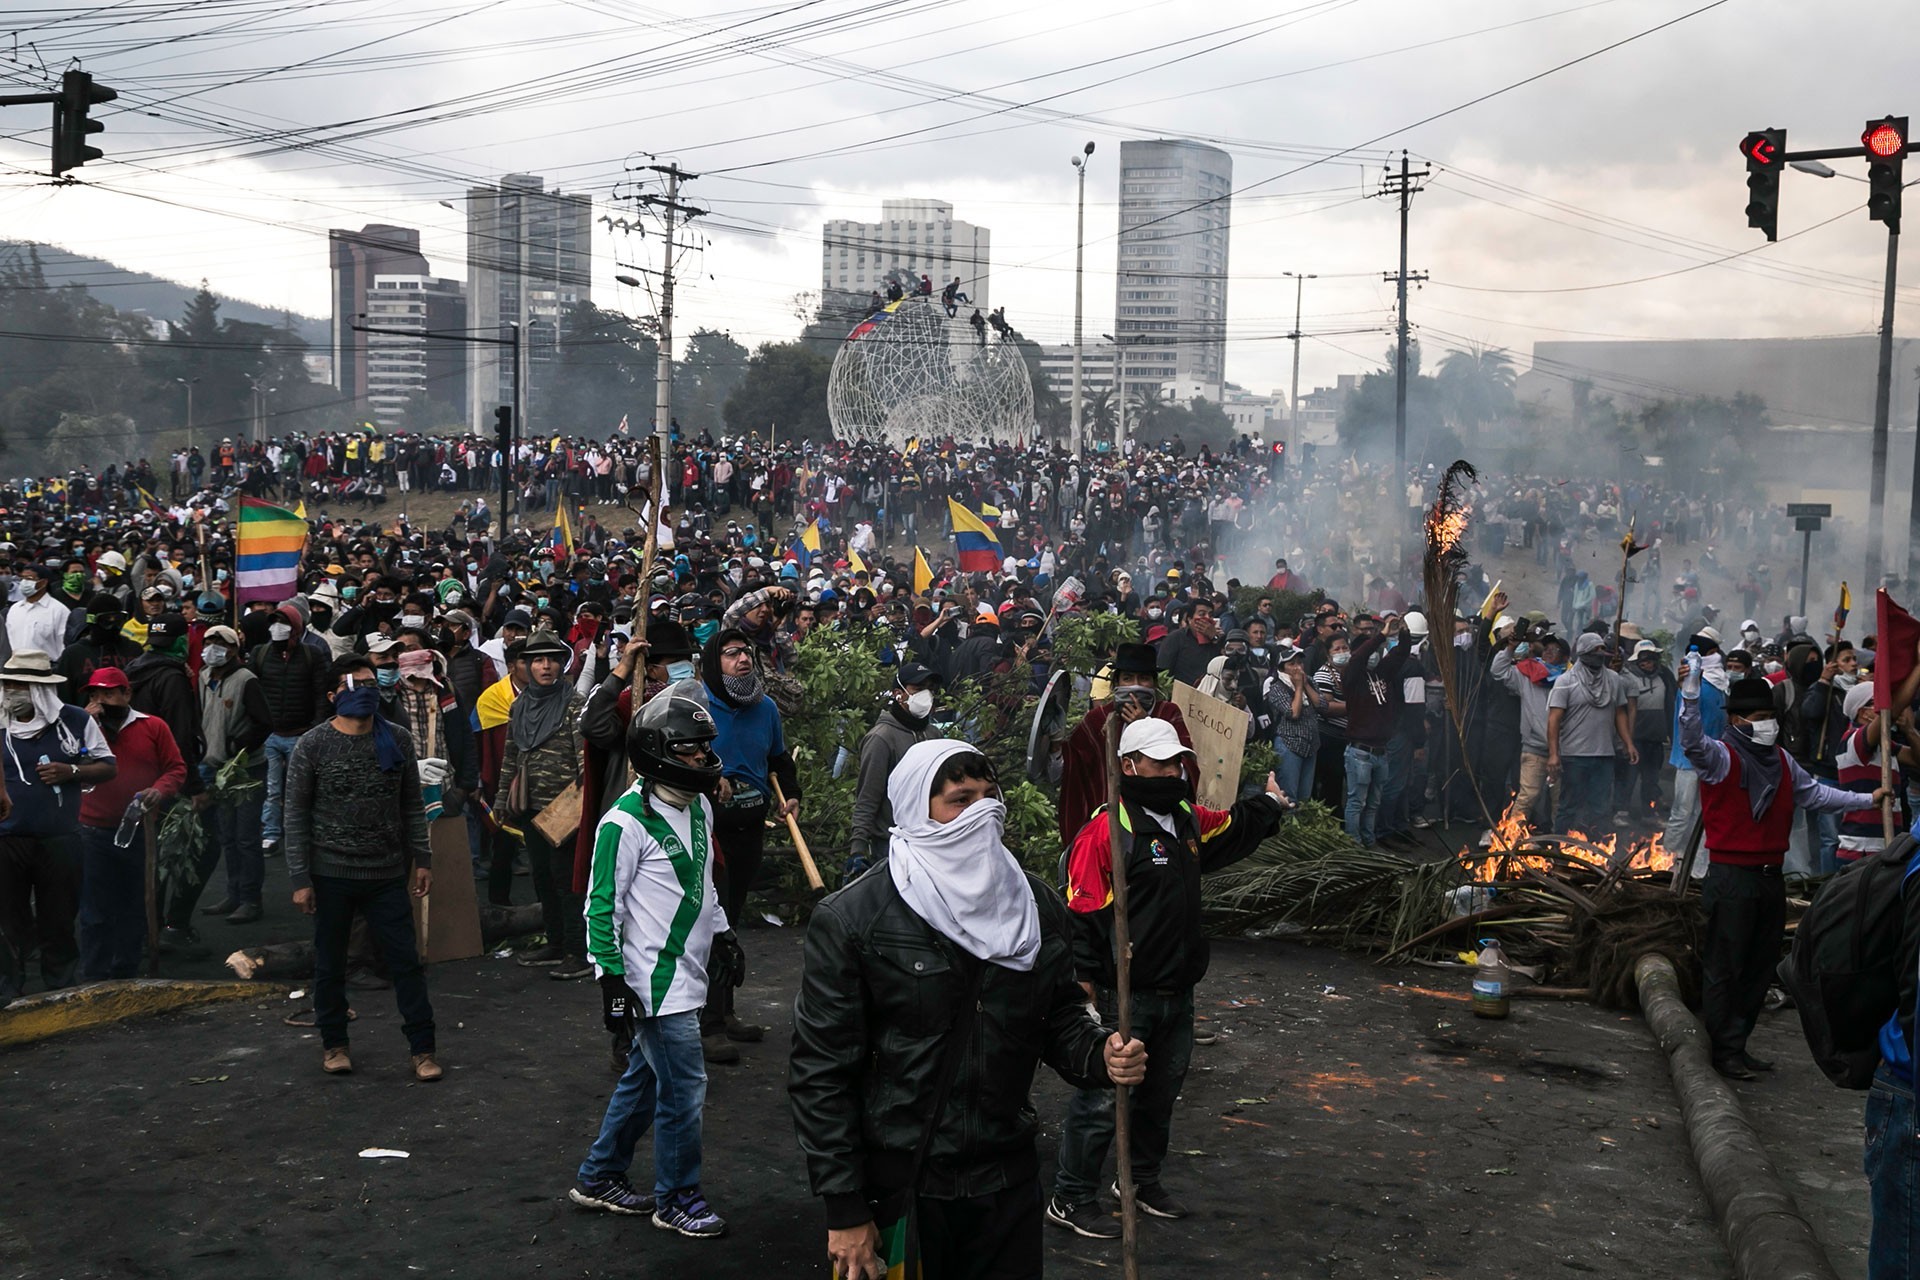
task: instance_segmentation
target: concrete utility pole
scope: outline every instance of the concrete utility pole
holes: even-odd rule
[[[1410,276],[1408,268],[1409,218],[1412,196],[1422,189],[1414,184],[1430,174],[1430,168],[1410,171],[1407,152],[1403,149],[1397,175],[1389,171],[1382,188],[1382,194],[1397,195],[1399,200],[1399,271],[1384,277],[1397,283],[1397,332],[1395,392],[1395,452],[1389,507],[1394,513],[1396,547],[1404,548],[1407,531],[1406,511],[1402,506],[1406,483],[1407,404],[1409,348],[1408,283],[1426,281],[1426,272]],[[1405,556],[1398,557],[1404,565]]]
[[[1282,272],[1287,276],[1292,276],[1296,281],[1296,311],[1295,324],[1290,335],[1293,345],[1292,374],[1289,405],[1288,434],[1286,445],[1287,452],[1294,455],[1300,447],[1298,410],[1302,309],[1304,280],[1318,277],[1313,273],[1302,274],[1291,272]]]
[[[672,331],[676,245],[675,241],[676,223],[683,218],[687,221],[704,213],[704,209],[679,203],[680,182],[695,180],[699,175],[686,172],[670,163],[646,166],[650,171],[666,176],[667,188],[665,196],[643,194],[636,197],[639,203],[657,212],[663,221],[665,249],[662,261],[658,314],[655,421],[662,467],[670,466],[672,457]]]

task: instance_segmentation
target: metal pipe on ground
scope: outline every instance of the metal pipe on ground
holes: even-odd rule
[[[1674,967],[1665,955],[1651,954],[1640,957],[1634,969],[1640,1002],[1649,1027],[1666,1057],[1701,1180],[1740,1280],[1838,1280],[1827,1255],[1779,1177],[1730,1086],[1712,1069],[1704,1028],[1683,1003]]]

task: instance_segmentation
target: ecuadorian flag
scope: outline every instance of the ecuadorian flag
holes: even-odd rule
[[[567,503],[563,501],[556,505],[555,521],[551,537],[551,546],[556,556],[563,555],[571,557],[574,551],[574,539],[567,511]]]
[[[298,582],[299,566],[308,535],[308,525],[291,510],[253,498],[242,498],[239,512],[235,572],[239,604],[243,606],[256,599],[277,603],[293,594]]]
[[[914,596],[927,597],[932,584],[933,574],[924,554],[916,545],[915,552],[912,589]]]
[[[998,572],[1002,563],[1002,550],[994,530],[981,517],[949,497],[950,519],[953,527],[958,565],[962,572]]]
[[[810,520],[798,538],[790,545],[784,558],[793,560],[803,571],[810,567],[812,556],[822,550],[822,545],[818,520]]]

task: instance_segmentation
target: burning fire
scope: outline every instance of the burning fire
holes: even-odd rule
[[[1430,513],[1427,523],[1427,534],[1429,541],[1443,553],[1452,551],[1465,533],[1471,512],[1471,506],[1464,506],[1444,514],[1437,511]]]
[[[1486,856],[1495,852],[1526,849],[1533,829],[1512,804],[1495,825],[1491,847],[1486,851],[1464,850],[1460,856],[1464,867],[1475,882],[1487,883],[1516,874],[1511,867],[1555,874],[1565,870],[1565,864],[1530,852],[1517,852],[1508,858]],[[1621,848],[1619,835],[1611,831],[1592,838],[1574,831],[1568,835],[1569,842],[1547,846],[1563,856],[1587,865],[1604,874]],[[1657,832],[1628,839],[1625,875],[1669,871],[1676,861],[1665,847],[1661,833]]]

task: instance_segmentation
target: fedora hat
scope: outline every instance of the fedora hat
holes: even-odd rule
[[[54,672],[52,663],[47,653],[39,650],[16,650],[0,669],[0,681],[46,684],[63,683],[64,677]]]

